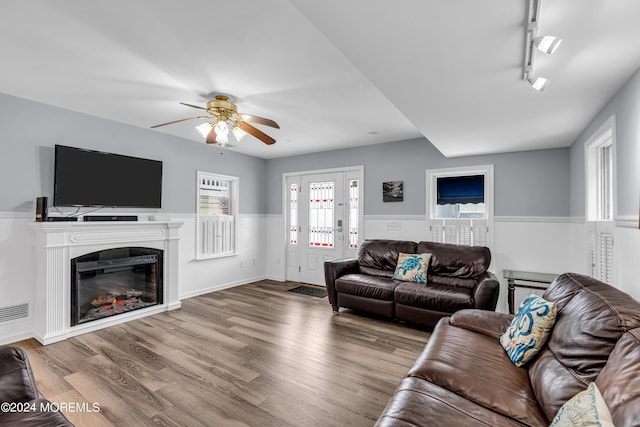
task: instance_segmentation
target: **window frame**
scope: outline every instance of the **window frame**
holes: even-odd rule
[[[492,247],[493,243],[494,194],[494,167],[491,163],[487,165],[479,165],[445,168],[426,170],[426,206],[425,213],[428,235],[432,237],[432,231],[434,226],[458,224],[465,227],[469,226],[473,227],[474,222],[486,226],[485,246]],[[484,175],[484,192],[485,218],[477,220],[457,218],[445,219],[436,217],[437,205],[437,182],[438,178],[454,177],[459,176],[471,176],[474,175]]]
[[[437,201],[437,179],[451,177],[480,175],[484,175],[484,189],[485,219],[491,221],[493,218],[493,212],[494,198],[493,189],[494,185],[493,180],[493,165],[478,165],[480,166],[459,167],[436,169],[429,169],[426,171],[427,177],[426,185],[427,191],[426,204],[427,220],[443,219],[436,217]]]
[[[196,174],[196,260],[201,260],[221,258],[239,255],[239,209],[238,205],[239,199],[239,177],[209,172],[198,170]],[[204,238],[205,228],[203,225],[203,218],[213,217],[217,215],[208,215],[201,212],[201,205],[200,201],[202,188],[201,183],[203,179],[209,179],[213,180],[224,181],[230,184],[230,188],[228,196],[230,200],[229,207],[229,212],[226,216],[233,217],[232,236],[232,249],[228,251],[216,253],[208,253],[204,251],[201,244]]]
[[[585,143],[585,217],[586,221],[613,221],[617,213],[617,205],[616,154],[616,116],[614,114],[601,125]],[[603,178],[602,169],[602,149],[606,147],[610,147],[610,193],[609,195],[610,211],[608,218],[603,218],[603,198],[602,183]]]
[[[585,259],[587,273],[592,277],[607,283],[612,283],[616,281],[614,233],[615,235],[615,219],[617,215],[617,178],[616,133],[616,116],[612,115],[597,129],[585,143],[584,147],[585,167],[585,226],[586,238]],[[602,154],[605,147],[609,152],[608,175],[609,190],[603,190],[604,176],[603,171]],[[609,210],[605,213],[605,206],[608,202]],[[603,193],[608,193],[607,197],[603,197]]]

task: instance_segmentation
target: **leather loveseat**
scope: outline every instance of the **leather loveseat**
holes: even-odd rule
[[[324,265],[326,287],[333,310],[337,313],[340,307],[349,308],[432,328],[439,319],[462,309],[475,308],[495,311],[499,292],[499,283],[494,274],[488,271],[491,260],[491,254],[488,248],[479,246],[462,246],[431,242],[419,242],[392,240],[365,240],[361,245],[357,259],[327,261]],[[426,284],[396,280],[392,278],[394,274],[400,253],[416,254],[431,253]]]
[[[514,315],[476,310],[463,310],[439,321],[422,353],[401,383],[377,422],[378,427],[401,426],[548,426],[565,402],[594,382],[601,393],[617,427],[640,426],[640,303],[618,289],[588,277],[569,273],[558,276],[542,297],[557,304],[555,323],[545,344],[533,359],[521,367],[514,366],[499,342],[499,336],[509,325]]]
[[[73,426],[57,408],[41,396],[37,388],[30,364],[26,354],[21,348],[10,346],[1,346],[0,351],[0,402],[2,406],[0,413],[0,425],[4,426],[45,427]]]

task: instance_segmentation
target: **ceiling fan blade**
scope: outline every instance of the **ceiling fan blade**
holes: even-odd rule
[[[200,109],[207,110],[207,108],[195,105],[182,102],[179,103],[182,105],[188,106],[190,107]]]
[[[215,127],[212,126],[210,131],[208,135],[207,136],[206,143],[209,144],[216,144],[217,142],[216,137],[217,139],[217,135],[215,131]]]
[[[240,129],[250,134],[265,143],[269,145],[273,144],[277,141],[271,137],[260,130],[249,124],[245,122],[240,121],[238,125]]]
[[[238,115],[242,120],[260,124],[268,126],[275,128],[280,128],[278,124],[275,121],[268,119],[260,117],[242,113],[238,113]]]
[[[155,128],[163,126],[181,122],[189,120],[198,119],[207,119],[211,117],[207,116],[196,116],[198,117],[193,117],[182,119],[177,120],[161,124],[151,126],[151,128]]]

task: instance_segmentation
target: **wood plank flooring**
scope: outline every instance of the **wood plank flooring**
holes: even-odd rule
[[[333,315],[327,298],[318,298],[285,291],[299,284],[262,281],[183,300],[181,309],[144,318],[44,346],[33,339],[16,343],[28,353],[40,391],[52,402],[78,404],[79,411],[62,411],[78,426],[372,426],[400,381],[422,350],[430,334],[404,325],[359,315],[347,310]],[[90,406],[94,403],[99,404],[99,412],[87,411],[83,404]]]

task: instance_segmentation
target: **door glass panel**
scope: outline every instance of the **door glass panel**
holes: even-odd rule
[[[297,184],[291,184],[289,190],[290,195],[289,200],[290,200],[289,213],[290,224],[289,225],[289,243],[296,246],[298,239],[298,232],[299,228],[298,219],[298,195],[299,193]]]
[[[321,182],[309,182],[309,247],[321,247],[334,248],[334,243],[333,225],[334,223],[334,199],[335,183],[331,181],[325,181]]]
[[[358,180],[349,180],[349,216],[348,245],[349,249],[358,249],[358,218],[359,214],[358,210],[359,202],[359,191]]]

